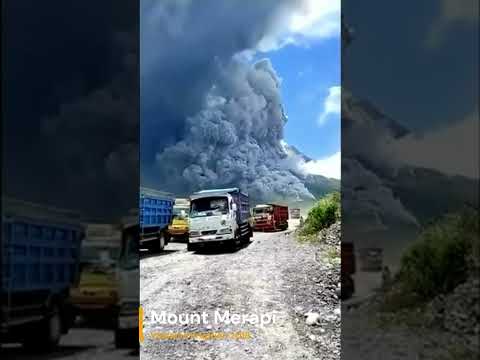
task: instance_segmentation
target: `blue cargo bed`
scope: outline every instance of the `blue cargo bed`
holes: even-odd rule
[[[142,232],[150,228],[166,228],[172,219],[173,213],[174,197],[167,193],[147,188],[140,188],[140,202],[139,206],[140,210],[139,218],[140,228]]]
[[[2,271],[1,292],[12,292],[48,289],[54,292],[66,289],[77,279],[80,247],[84,232],[78,216],[74,213],[11,199],[2,199],[4,210],[2,221],[3,240],[1,245]]]

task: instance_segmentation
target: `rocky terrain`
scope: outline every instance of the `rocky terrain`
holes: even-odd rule
[[[291,285],[294,296],[288,297],[290,308],[294,309],[295,327],[304,342],[315,351],[319,359],[340,359],[340,338],[341,316],[339,294],[340,296],[340,222],[337,222],[330,227],[319,232],[317,236],[319,243],[307,243],[299,246],[304,256],[296,257],[296,263],[292,263],[285,271],[285,277]],[[296,267],[302,269],[302,272],[294,271]]]
[[[386,311],[384,307],[386,294],[392,294],[395,290],[396,283],[386,293],[382,290],[366,301],[352,305],[347,302],[342,307],[342,357],[346,359],[369,359],[373,358],[394,359],[471,359],[479,357],[480,283],[477,273],[472,272],[467,281],[459,285],[450,293],[438,296],[428,303],[395,311]]]

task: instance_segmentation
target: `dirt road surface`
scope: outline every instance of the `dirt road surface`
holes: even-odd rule
[[[253,359],[338,359],[340,352],[340,324],[339,303],[332,289],[324,289],[319,285],[322,265],[311,246],[298,244],[289,230],[284,232],[268,233],[255,233],[251,243],[233,252],[226,252],[220,249],[203,252],[186,252],[186,244],[170,243],[163,254],[143,257],[141,261],[141,304],[144,310],[144,340],[140,352],[141,360],[158,359],[226,359],[230,360]],[[215,320],[215,311],[223,315],[227,310],[232,314],[247,315],[249,322],[236,324]],[[181,319],[172,317],[182,314],[198,314],[207,313],[207,321],[192,319],[189,324],[179,323]],[[311,326],[305,325],[305,312],[316,311],[321,319],[321,324]],[[268,316],[274,314],[275,320],[261,325],[252,320],[252,314]],[[170,317],[171,323],[165,318],[152,319],[152,309],[158,315],[163,312]],[[251,338],[236,338],[241,333]],[[312,279],[316,286],[311,288]],[[166,339],[165,334],[174,337]],[[201,333],[205,338],[197,338]],[[208,338],[216,334],[216,339]]]
[[[83,325],[70,329],[68,334],[62,337],[59,347],[53,352],[43,354],[39,353],[32,353],[26,350],[19,344],[4,344],[0,350],[0,359],[31,360],[45,360],[49,359],[62,360],[90,360],[94,359],[105,360],[133,360],[138,359],[138,354],[131,350],[116,349],[114,345],[114,335],[113,330],[106,328],[95,328]]]

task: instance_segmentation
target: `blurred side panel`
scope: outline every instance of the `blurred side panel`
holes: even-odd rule
[[[135,218],[139,188],[139,116],[138,1],[67,1],[55,0],[44,2],[21,0],[2,1],[2,197],[1,275],[0,350],[2,358],[16,358],[87,357],[99,353],[119,357],[137,356],[129,350],[118,350],[113,346],[120,310],[126,294],[130,303],[138,299],[138,280],[131,276],[125,281],[125,240],[133,229],[124,220],[132,213]],[[128,269],[139,265],[136,257],[129,257]]]
[[[450,1],[359,2],[347,0],[342,2],[342,211],[342,358],[347,359],[435,359],[478,358],[480,322],[479,297],[479,159],[478,51],[479,33],[478,1]]]

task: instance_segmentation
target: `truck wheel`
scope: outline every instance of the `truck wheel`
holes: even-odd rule
[[[51,351],[57,347],[61,337],[62,329],[62,322],[58,306],[55,305],[52,310],[52,314],[46,319],[42,321],[39,325],[34,327],[32,333],[29,333],[23,344],[28,349],[39,351]]]
[[[155,241],[151,241],[152,243],[151,250],[156,253],[163,251],[164,248],[166,243],[165,236],[164,232],[159,232],[158,235],[157,239]]]
[[[124,330],[116,329],[115,332],[114,336],[115,340],[115,346],[117,349],[121,349],[128,348],[133,349],[139,347],[138,338],[137,333],[138,335],[138,331],[134,332],[130,330]]]
[[[346,300],[352,297],[354,292],[354,282],[351,276],[350,275],[342,274],[341,295],[341,300]]]
[[[242,242],[242,241],[241,237],[238,237],[238,233],[236,237],[235,235],[235,238],[227,242],[227,243],[226,247],[228,251],[232,251],[232,252],[236,251],[239,246]]]

